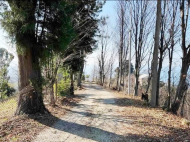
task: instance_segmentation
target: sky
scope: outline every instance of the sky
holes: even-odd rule
[[[9,83],[15,87],[16,89],[18,85],[18,83],[17,85],[18,81],[18,60],[14,45],[14,43],[13,45],[8,37],[7,33],[3,30],[1,26],[0,27],[0,48],[4,48],[8,50],[8,51],[14,55],[14,59],[12,60],[8,69],[8,76],[10,76],[10,78]]]
[[[111,33],[112,31],[113,28],[114,30],[116,23],[116,19],[115,21],[116,14],[115,9],[116,5],[116,1],[107,1],[103,7],[102,11],[99,16],[100,17],[108,17],[109,29]],[[100,48],[98,45],[98,48],[91,54],[87,56],[86,61],[85,68],[84,70],[85,74],[91,75],[93,71],[94,67],[94,64],[97,64],[97,58],[100,53]],[[108,48],[112,49],[114,44],[110,43],[109,42]],[[116,59],[117,61],[117,58]]]

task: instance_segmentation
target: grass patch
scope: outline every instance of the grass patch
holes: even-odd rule
[[[2,102],[0,102],[0,124],[6,121],[12,116],[13,116],[15,111],[16,111],[17,101],[16,96],[15,96],[11,98],[6,101]]]

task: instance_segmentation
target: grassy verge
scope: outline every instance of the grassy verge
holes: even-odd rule
[[[16,109],[17,102],[16,97],[16,96],[13,97],[3,102],[0,102],[0,124],[1,124],[6,121],[11,117],[13,116]]]

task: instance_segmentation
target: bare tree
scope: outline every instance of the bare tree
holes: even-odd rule
[[[108,30],[106,18],[104,17],[105,18],[101,18],[100,27],[100,41],[101,51],[100,56],[98,56],[99,73],[99,79],[100,83],[99,81],[100,85],[102,85],[103,87],[104,83],[106,74],[105,68],[107,60],[106,61],[107,56],[107,52],[108,40],[109,36],[108,35]]]
[[[123,75],[124,77],[122,68],[123,66],[123,62],[125,59],[127,55],[127,51],[125,46],[126,30],[127,29],[126,26],[126,16],[127,6],[125,1],[121,0],[119,0],[117,3],[117,20],[119,24],[118,23],[119,37],[119,47],[118,51],[119,55],[119,66],[117,72],[117,87],[118,91],[120,91],[122,82],[122,77]],[[124,80],[123,81],[124,83]]]
[[[151,97],[151,101],[150,103],[152,107],[156,107],[158,104],[157,105],[158,101],[156,100],[157,98],[156,99],[157,85],[157,71],[158,55],[159,39],[160,32],[160,28],[161,14],[161,1],[159,0],[157,0],[157,14],[156,21],[155,36],[155,42],[153,54],[152,69],[151,68],[152,72],[152,88]]]
[[[142,63],[143,61],[149,52],[150,47],[147,46],[147,42],[149,38],[148,38],[151,32],[153,24],[154,16],[151,14],[153,14],[152,9],[154,7],[149,5],[152,4],[148,1],[134,1],[130,3],[132,3],[132,7],[133,13],[132,12],[133,30],[132,28],[134,41],[135,55],[135,81],[135,96],[139,95],[138,94],[139,82],[140,69],[141,71]]]
[[[157,104],[159,104],[159,96],[160,80],[160,76],[162,69],[164,57],[165,57],[167,52],[165,51],[170,48],[169,47],[173,46],[171,47],[173,48],[174,44],[174,36],[176,35],[177,31],[178,28],[174,27],[175,24],[177,5],[172,6],[172,2],[173,1],[168,1],[164,0],[163,2],[163,6],[161,20],[161,35],[160,39],[159,54],[159,59],[158,72],[157,85],[157,89],[156,96]],[[172,57],[170,55],[172,54],[169,54],[170,58],[169,56],[170,60]],[[173,3],[177,3],[178,2],[173,2]],[[173,12],[173,15],[170,14]],[[171,45],[169,44],[173,44],[173,45],[169,46]],[[172,50],[173,53],[173,49],[172,49]],[[172,41],[173,43],[171,43]],[[175,28],[177,29],[174,29]]]
[[[188,87],[186,81],[187,73],[189,68],[190,58],[190,45],[187,46],[186,43],[186,37],[187,29],[188,19],[189,11],[190,1],[186,2],[185,0],[182,0],[180,4],[181,20],[181,34],[182,38],[181,47],[183,55],[182,56],[182,64],[180,76],[180,80],[178,85],[175,98],[173,103],[172,104],[171,109],[174,114],[177,114],[177,110],[178,111],[182,100],[184,96],[184,94]],[[186,11],[186,16],[185,14]],[[186,7],[185,5],[186,3]]]
[[[109,78],[109,89],[111,86],[111,84],[113,72],[113,65],[114,67],[115,57],[117,52],[114,51],[114,49],[112,49],[112,54],[111,52],[110,58],[108,64]]]
[[[172,46],[168,47],[169,59],[169,63],[168,78],[168,96],[166,102],[167,100],[167,105],[166,107],[168,111],[170,109],[171,101],[171,72],[172,68],[173,54],[175,43],[174,39],[175,31],[174,27],[175,29],[176,17],[178,5],[178,2],[174,2],[173,0],[172,5],[172,7],[173,11],[172,9],[171,20],[171,28],[170,32],[171,38],[171,45]],[[178,24],[177,27],[176,29],[178,29]]]

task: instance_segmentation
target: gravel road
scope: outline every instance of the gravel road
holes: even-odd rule
[[[114,93],[108,91],[97,85],[93,84],[85,84],[86,91],[85,89],[82,95],[81,93],[82,99],[78,105],[70,109],[67,114],[66,114],[52,126],[45,129],[41,132],[37,136],[34,140],[34,142],[93,142],[98,141],[98,142],[127,141],[125,142],[135,141],[134,139],[125,137],[128,132],[129,134],[133,126],[129,125],[134,121],[129,119],[125,119],[120,113],[124,110],[124,107],[116,105],[114,99],[115,98]]]

